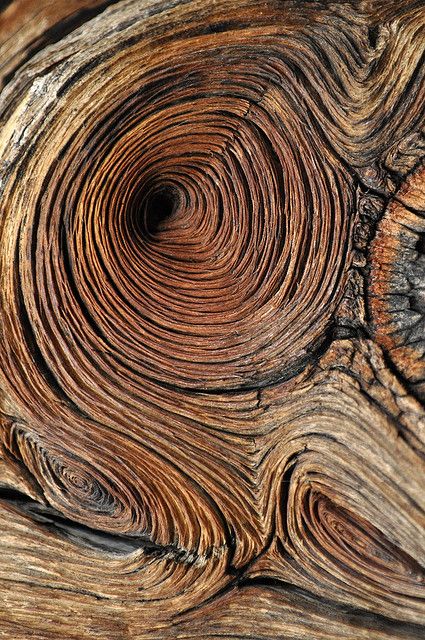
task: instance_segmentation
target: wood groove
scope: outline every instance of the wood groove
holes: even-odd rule
[[[425,168],[425,9],[415,0],[328,2],[286,0],[15,0],[0,5],[0,637],[12,640],[179,640],[220,638],[310,640],[415,640],[425,635]]]

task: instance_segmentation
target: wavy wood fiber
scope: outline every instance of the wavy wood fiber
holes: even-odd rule
[[[271,0],[14,0],[0,3],[0,284],[2,318],[0,332],[0,637],[12,640],[155,639],[413,639],[425,637],[425,252],[424,83],[425,7],[422,1],[326,2]]]

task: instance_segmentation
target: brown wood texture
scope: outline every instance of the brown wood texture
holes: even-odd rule
[[[0,638],[51,640],[281,639],[296,640],[418,639],[425,637],[425,118],[425,4],[418,0],[329,2],[266,0],[11,0],[0,5]]]

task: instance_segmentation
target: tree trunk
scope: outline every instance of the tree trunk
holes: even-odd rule
[[[10,639],[300,639],[409,639],[425,637],[425,255],[424,80],[425,8],[420,0],[328,2],[267,0],[14,0],[0,3],[0,272],[1,276],[0,381],[0,637]]]

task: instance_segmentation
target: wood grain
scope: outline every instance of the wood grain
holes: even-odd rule
[[[425,636],[425,260],[424,79],[425,11],[422,1],[320,2],[281,0],[16,0],[0,3],[0,503],[0,636],[9,639],[159,639],[173,638],[416,639]]]

